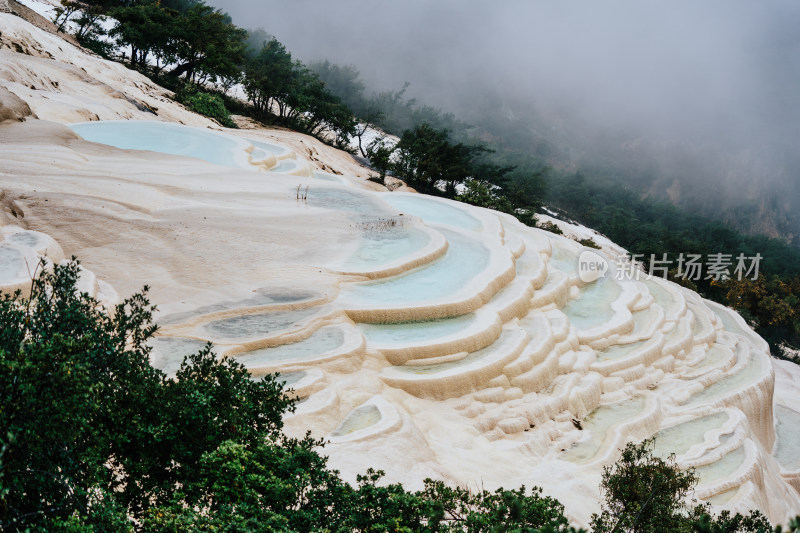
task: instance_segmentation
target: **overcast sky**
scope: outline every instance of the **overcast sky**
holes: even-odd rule
[[[262,27],[285,44],[295,57],[308,61],[327,59],[340,64],[354,64],[372,89],[399,89],[406,80],[411,83],[408,95],[455,112],[481,108],[488,96],[502,99],[512,113],[528,106],[596,133],[623,131],[658,139],[678,138],[699,143],[721,143],[739,148],[757,146],[763,155],[770,151],[779,154],[771,163],[777,168],[787,165],[780,157],[792,159],[799,169],[800,123],[800,2],[793,0],[764,1],[714,0],[629,0],[553,1],[503,0],[494,2],[469,0],[210,0],[211,4],[229,12],[238,25],[252,29]]]

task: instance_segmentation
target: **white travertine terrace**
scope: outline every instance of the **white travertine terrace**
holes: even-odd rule
[[[662,279],[602,279],[585,285],[577,275],[578,243],[521,224],[511,217],[458,203],[407,193],[377,193],[351,158],[301,134],[259,129],[228,130],[225,134],[243,139],[234,158],[246,165],[225,167],[190,157],[122,149],[85,141],[64,124],[88,120],[158,120],[220,129],[169,100],[164,91],[122,66],[93,57],[11,15],[0,14],[0,43],[19,42],[32,56],[0,47],[0,118],[0,181],[4,192],[0,198],[0,290],[10,291],[30,285],[29,267],[43,257],[54,263],[74,254],[83,261],[82,288],[108,305],[149,283],[161,328],[153,344],[153,363],[172,374],[184,356],[212,340],[220,356],[238,359],[258,377],[278,370],[301,402],[285,422],[288,432],[328,438],[331,463],[350,480],[370,466],[387,471],[387,478],[417,489],[426,476],[470,487],[537,485],[563,502],[573,521],[585,525],[598,504],[601,467],[615,461],[624,443],[656,435],[657,453],[675,453],[679,466],[696,468],[701,480],[695,495],[719,507],[740,511],[757,508],[779,523],[799,510],[800,372],[795,365],[771,360],[768,347],[736,313]]]

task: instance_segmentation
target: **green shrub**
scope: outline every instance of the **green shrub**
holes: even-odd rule
[[[581,244],[581,245],[592,248],[597,249],[601,249],[601,246],[596,243],[592,238],[584,238],[577,241]]]
[[[221,96],[215,94],[203,92],[194,92],[196,93],[183,94],[179,93],[178,98],[181,102],[195,112],[214,119],[218,121],[223,125],[230,128],[235,128],[236,126],[232,120]]]
[[[560,227],[556,224],[550,221],[546,221],[536,226],[540,229],[551,232],[558,235],[564,234]]]

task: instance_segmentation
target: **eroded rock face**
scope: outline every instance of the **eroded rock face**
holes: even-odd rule
[[[0,86],[0,124],[7,122],[19,122],[24,120],[28,117],[34,116],[28,104],[6,88]]]
[[[675,453],[680,466],[697,468],[701,479],[696,495],[717,507],[743,511],[757,507],[778,523],[800,508],[798,465],[791,462],[791,423],[798,395],[791,368],[781,368],[778,385],[768,347],[735,313],[661,279],[581,279],[578,269],[581,248],[576,242],[521,225],[511,217],[458,203],[407,193],[370,192],[350,173],[347,159],[301,135],[279,132],[288,148],[241,144],[245,166],[227,168],[194,158],[87,143],[65,126],[43,120],[0,125],[0,170],[14,216],[9,210],[0,233],[0,284],[5,291],[24,283],[24,264],[48,256],[53,263],[75,253],[84,263],[84,289],[110,303],[149,284],[162,328],[154,344],[153,362],[169,373],[184,356],[210,339],[221,356],[238,358],[258,376],[279,370],[302,403],[285,424],[289,432],[327,438],[331,464],[351,480],[369,466],[385,470],[389,479],[416,489],[427,476],[470,487],[538,485],[563,502],[575,523],[586,524],[600,497],[597,489],[603,466],[614,462],[624,442],[655,436],[658,454]],[[97,86],[55,61],[18,56],[12,72],[25,72],[33,62],[46,61],[50,82],[61,73],[76,77],[47,90],[102,118],[152,118],[109,90],[96,92]],[[31,91],[42,119],[63,121],[80,113],[59,108]],[[257,130],[234,133],[245,139],[271,140],[279,133]],[[182,118],[186,111],[166,101],[158,113]],[[345,176],[313,172],[315,159]],[[118,71],[98,82],[113,88]],[[93,59],[74,60],[94,73]],[[97,101],[79,99],[84,90]]]

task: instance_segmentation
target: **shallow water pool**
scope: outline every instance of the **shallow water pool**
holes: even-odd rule
[[[374,405],[363,405],[350,412],[344,420],[331,434],[331,436],[345,436],[364,429],[376,424],[381,418],[380,410]]]
[[[424,248],[431,240],[430,234],[412,226],[405,226],[396,218],[370,221],[360,224],[361,234],[361,239],[359,247],[342,265],[345,270],[362,271],[374,270],[382,266],[410,256]]]
[[[318,309],[312,308],[288,311],[280,311],[242,315],[213,321],[205,325],[206,331],[221,338],[231,339],[236,338],[262,337],[274,332],[286,329],[317,312]]]
[[[775,405],[776,429],[777,438],[776,442],[774,455],[782,467],[790,471],[800,470],[800,413],[781,405]]]
[[[381,345],[411,343],[419,343],[446,337],[462,331],[466,332],[476,324],[476,318],[474,314],[468,314],[456,317],[431,320],[426,321],[385,324],[369,324],[363,323],[357,325],[367,341]]]
[[[632,399],[598,407],[589,414],[582,423],[583,431],[590,431],[591,435],[588,441],[579,442],[562,455],[563,459],[573,462],[584,462],[594,457],[603,445],[609,429],[615,425],[633,418],[643,410],[645,405],[645,399],[642,395]]]
[[[676,425],[659,431],[655,436],[655,442],[653,450],[654,455],[665,458],[672,454],[678,456],[687,452],[692,446],[704,442],[706,432],[722,427],[728,419],[728,415],[722,412],[705,416]]]
[[[346,299],[361,306],[402,305],[446,298],[459,292],[489,265],[490,250],[477,240],[470,239],[459,233],[440,229],[450,245],[444,256],[427,265],[404,274],[379,281],[353,284],[346,289]]]
[[[247,141],[206,129],[161,122],[129,120],[131,121],[100,121],[70,124],[70,128],[86,140],[123,149],[151,151],[200,159],[213,164],[230,167],[253,169],[247,160],[246,149],[251,145]]]
[[[441,224],[469,230],[480,230],[482,226],[481,222],[461,208],[434,199],[426,198],[422,195],[404,195],[393,193],[380,194],[381,199],[403,214],[417,216],[427,223]]]
[[[569,318],[571,324],[580,330],[586,330],[603,324],[611,320],[614,314],[611,303],[615,301],[621,292],[621,287],[614,280],[606,278],[601,279],[581,289],[579,297],[567,303],[563,310],[564,314]]]
[[[508,347],[515,342],[519,342],[519,332],[510,330],[503,333],[497,341],[487,347],[472,352],[462,359],[444,363],[424,365],[407,365],[394,367],[399,371],[411,374],[428,375],[441,373],[452,369],[461,367],[489,356]]]
[[[170,376],[175,374],[179,369],[183,361],[184,357],[196,353],[205,347],[207,341],[197,339],[180,337],[154,337],[148,343],[152,348],[150,359],[152,365]]]
[[[329,326],[318,329],[310,337],[298,342],[260,349],[240,354],[234,357],[237,361],[249,368],[257,367],[276,362],[299,359],[308,359],[323,355],[340,347],[344,342],[344,334],[340,327],[334,326]]]

